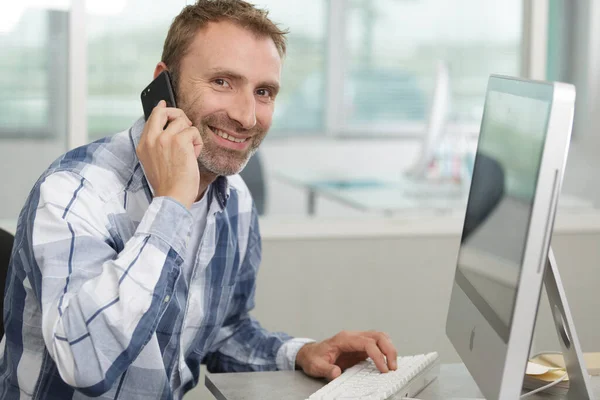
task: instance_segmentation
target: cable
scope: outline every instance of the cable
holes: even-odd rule
[[[526,398],[532,395],[550,388],[558,384],[567,378],[568,374],[565,372],[561,377],[550,383],[546,385],[526,393],[520,396],[520,399]]]
[[[569,376],[566,371],[561,377],[548,384],[538,388],[530,391],[520,396],[520,399],[526,398],[532,395],[548,389],[559,384],[561,382],[565,380]],[[545,352],[541,352],[534,355],[531,359],[535,359],[539,356],[546,354],[554,354],[563,355],[563,352],[553,351],[547,351]]]

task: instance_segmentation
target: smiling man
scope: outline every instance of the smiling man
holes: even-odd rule
[[[179,108],[167,108],[163,101],[155,108],[146,123],[141,118],[129,130],[68,152],[52,164],[34,186],[20,216],[7,282],[4,315],[6,333],[0,349],[0,399],[82,399],[95,396],[106,399],[178,399],[198,383],[200,363],[205,363],[210,371],[257,371],[300,368],[311,376],[335,379],[344,369],[370,356],[382,372],[395,369],[396,351],[385,334],[378,332],[343,332],[321,342],[266,331],[248,314],[254,306],[256,276],[262,253],[257,214],[247,188],[238,173],[259,146],[271,125],[285,51],[285,33],[268,19],[267,14],[244,1],[202,1],[186,7],[173,22],[165,42],[162,60],[155,68],[154,77],[167,69],[172,75]]]

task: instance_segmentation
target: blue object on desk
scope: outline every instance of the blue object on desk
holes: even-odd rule
[[[376,187],[382,187],[389,186],[389,183],[384,182],[375,180],[367,179],[344,179],[342,180],[333,180],[315,181],[311,183],[311,186],[319,188],[342,189],[359,189],[364,188],[366,189]]]

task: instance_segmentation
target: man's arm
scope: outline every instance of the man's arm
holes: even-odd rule
[[[197,158],[202,148],[200,133],[181,109],[167,107],[162,100],[154,109],[144,127],[136,152],[149,183],[154,190],[154,198],[129,241],[125,243],[108,230],[122,223],[124,229],[135,229],[128,220],[119,220],[122,208],[110,209],[86,179],[72,172],[64,171],[52,173],[36,184],[28,200],[27,210],[20,217],[25,233],[19,258],[25,273],[23,285],[30,285],[42,309],[42,333],[45,344],[64,381],[88,395],[99,395],[110,389],[118,378],[132,363],[152,336],[163,313],[167,307],[179,275],[183,252],[192,222],[192,217],[188,210],[199,192],[200,180]]]
[[[256,277],[261,258],[261,241],[258,223],[258,217],[255,207],[253,207],[247,250],[236,282],[230,311],[226,320],[209,352],[203,360],[210,372],[229,372],[262,371],[289,369],[294,369],[296,354],[303,345],[313,341],[308,339],[295,339],[284,333],[273,333],[266,330],[249,314],[254,307],[254,301],[256,285]]]
[[[159,320],[166,308],[180,271],[181,253],[192,222],[191,214],[181,204],[167,197],[154,198],[132,237],[118,254],[109,243],[113,238],[107,229],[110,225],[107,216],[112,210],[105,210],[106,206],[87,180],[71,172],[56,172],[48,176],[34,188],[27,209],[20,222],[26,231],[19,253],[26,274],[25,285],[30,283],[41,305],[43,317],[42,326],[45,344],[63,380],[87,395],[99,395],[110,389],[116,380],[135,359],[154,332]]]
[[[253,211],[248,248],[235,289],[235,293],[232,301],[235,306],[219,333],[210,353],[203,360],[210,372],[233,372],[302,369],[307,375],[319,378],[335,379],[346,369],[369,357],[374,360],[375,364],[382,373],[397,369],[397,352],[388,335],[377,331],[361,332],[341,332],[331,338],[317,343],[309,339],[293,339],[284,333],[270,333],[262,328],[249,314],[254,306],[254,299],[256,275],[261,256],[261,244],[256,211],[253,207]]]

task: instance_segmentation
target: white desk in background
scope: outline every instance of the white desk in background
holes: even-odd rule
[[[447,214],[459,211],[465,212],[467,202],[469,186],[463,183],[439,183],[419,182],[408,179],[387,180],[375,177],[363,176],[353,176],[341,173],[327,173],[309,170],[304,171],[279,171],[274,174],[274,178],[291,185],[303,188],[307,193],[308,206],[307,210],[308,216],[314,216],[316,212],[316,202],[317,196],[321,196],[361,211],[387,216],[418,213],[423,214]],[[593,210],[593,204],[589,201],[572,196],[561,194],[559,201],[559,208],[571,211]]]

